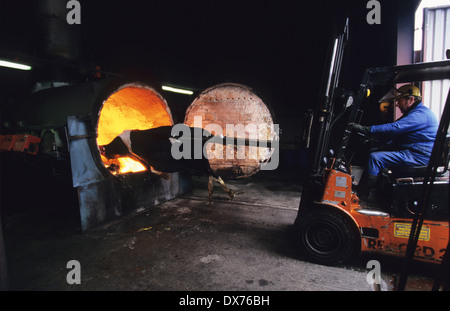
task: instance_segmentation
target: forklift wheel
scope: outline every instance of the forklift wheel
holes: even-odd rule
[[[336,265],[344,263],[353,257],[359,251],[360,239],[358,233],[344,215],[330,208],[316,207],[301,214],[296,225],[296,235],[300,255],[309,261],[325,265]]]

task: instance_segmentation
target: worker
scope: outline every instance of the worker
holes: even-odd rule
[[[379,136],[388,140],[386,148],[370,153],[367,169],[365,191],[361,191],[360,196],[370,196],[373,200],[375,186],[380,172],[385,168],[391,168],[407,166],[420,166],[428,164],[439,124],[437,119],[433,112],[422,103],[420,91],[415,85],[403,85],[398,90],[394,89],[391,93],[391,100],[395,100],[397,106],[402,113],[402,116],[394,122],[386,124],[367,126],[352,123],[348,125],[351,129],[369,136]],[[382,100],[387,100],[385,96]]]

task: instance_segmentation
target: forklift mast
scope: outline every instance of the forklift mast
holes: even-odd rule
[[[311,156],[311,172],[313,175],[321,172],[323,168],[323,159],[327,151],[327,147],[329,143],[331,122],[332,123],[334,105],[333,104],[335,97],[335,92],[339,83],[339,79],[344,53],[344,49],[348,41],[349,25],[347,19],[342,33],[335,39],[329,68],[328,77],[320,107],[318,109],[315,122],[317,122],[315,127],[317,134],[313,136],[318,138],[315,141],[314,150]],[[308,132],[307,137],[311,137],[311,132]],[[310,121],[314,122],[313,117]]]

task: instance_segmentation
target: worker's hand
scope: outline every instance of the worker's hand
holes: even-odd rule
[[[362,133],[366,135],[370,134],[370,131],[371,127],[369,126],[363,126],[359,124],[354,123],[350,123],[349,126],[350,129],[354,131]]]

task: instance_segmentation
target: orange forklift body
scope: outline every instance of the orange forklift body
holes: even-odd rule
[[[333,169],[324,170],[325,186],[323,196],[321,202],[315,202],[316,204],[325,205],[339,210],[347,216],[351,221],[360,235],[361,241],[360,248],[361,252],[379,252],[392,255],[405,257],[411,226],[413,219],[394,217],[383,211],[378,211],[371,209],[364,209],[361,205],[360,200],[354,191],[352,191],[352,179],[350,175]],[[424,220],[423,224],[415,252],[415,259],[423,261],[438,263],[442,261],[448,243],[449,231],[449,225],[447,221]]]

